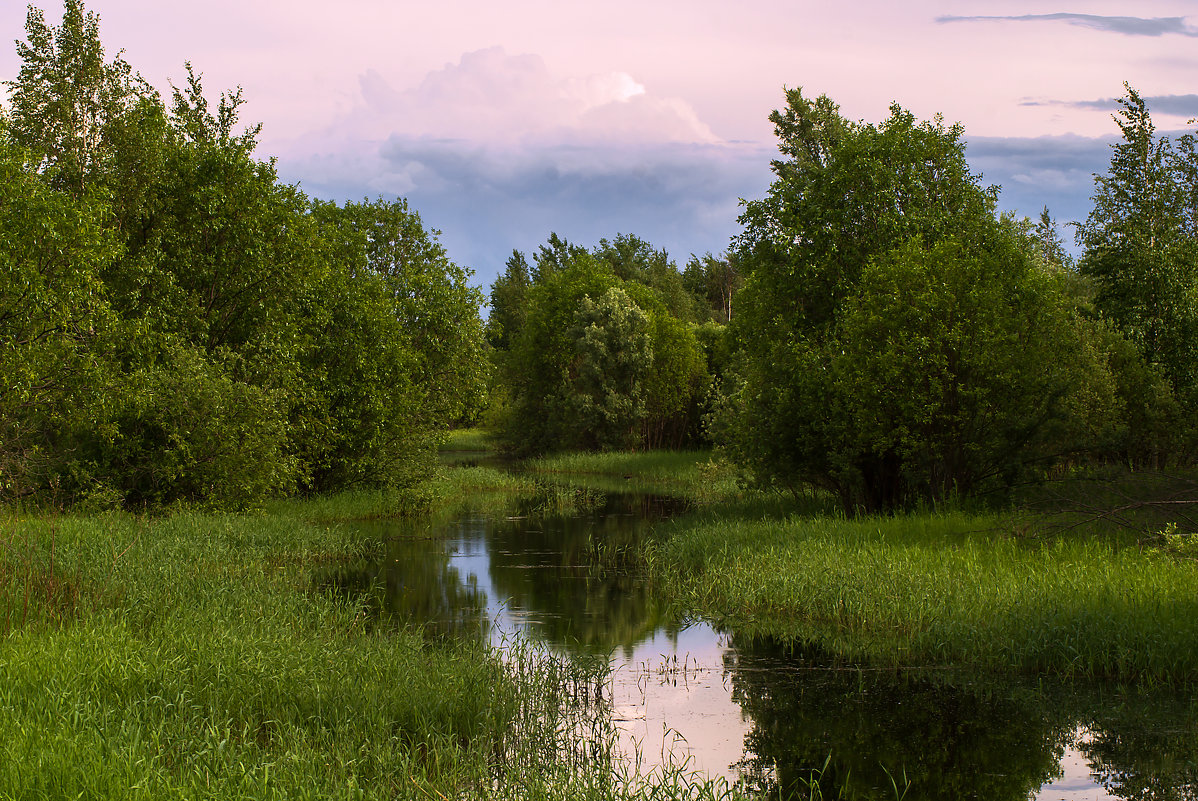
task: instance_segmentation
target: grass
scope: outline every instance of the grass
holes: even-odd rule
[[[1185,684],[1198,677],[1198,562],[1081,535],[1030,541],[1018,536],[1017,520],[1001,514],[929,513],[847,520],[833,515],[776,517],[752,514],[750,505],[735,512],[717,507],[675,522],[663,533],[649,557],[658,586],[666,587],[679,606],[741,632],[811,642],[851,660],[898,666],[974,666],[993,670]]]
[[[684,497],[700,504],[731,501],[743,495],[732,469],[713,459],[711,451],[648,451],[644,452],[578,453],[555,454],[522,462],[522,468],[533,475],[555,477],[609,491],[638,490]]]
[[[589,747],[573,721],[589,712],[572,699],[571,688],[596,680],[596,666],[517,646],[501,654],[481,643],[431,641],[415,628],[371,626],[356,600],[321,590],[312,576],[319,565],[369,556],[380,544],[335,521],[417,509],[435,510],[480,487],[499,493],[515,492],[523,483],[478,468],[435,480],[415,493],[362,493],[282,504],[260,515],[178,513],[155,519],[119,514],[93,516],[6,514],[0,522],[0,798],[517,798],[628,798],[635,790],[601,759],[579,759],[576,753],[603,746],[605,731]],[[698,798],[710,787],[675,771],[654,784],[657,797]]]

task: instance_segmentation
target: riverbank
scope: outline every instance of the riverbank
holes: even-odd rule
[[[604,738],[580,741],[577,719],[588,714],[577,690],[597,681],[603,666],[556,656],[525,644],[500,654],[483,643],[430,638],[419,627],[376,620],[361,605],[367,601],[325,586],[314,577],[327,565],[376,556],[383,544],[340,522],[411,513],[433,518],[470,499],[499,503],[529,489],[531,482],[485,468],[467,468],[406,491],[363,493],[275,504],[261,515],[203,514],[183,511],[156,518],[119,514],[90,515],[2,513],[0,525],[0,798],[459,798],[632,798],[647,785],[624,782],[586,748],[605,747]],[[673,772],[647,778],[661,798],[719,797],[723,790]]]
[[[704,452],[557,456],[533,462],[533,470],[561,475],[621,477],[695,500],[694,511],[665,525],[646,556],[655,584],[684,614],[712,621],[742,635],[811,643],[850,662],[892,667],[971,667],[995,671],[1189,686],[1198,680],[1198,565],[1184,537],[1157,537],[1139,544],[1133,537],[1111,535],[1108,517],[1098,516],[1080,526],[1043,526],[1047,518],[1023,512],[938,511],[845,520],[827,499],[744,492]]]

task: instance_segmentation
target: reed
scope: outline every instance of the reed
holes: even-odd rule
[[[1080,537],[1030,540],[1019,536],[1019,521],[1003,515],[954,512],[853,519],[823,515],[768,519],[713,514],[676,521],[658,540],[648,558],[659,585],[690,612],[720,620],[740,633],[770,635],[816,643],[847,658],[903,666],[973,665],[989,669],[1188,684],[1198,677],[1198,563],[1160,550],[1141,550],[1104,539]]]
[[[7,625],[0,638],[0,798],[470,798],[633,798],[634,790],[602,757],[601,739],[589,759],[569,758],[586,742],[568,718],[586,714],[570,690],[594,680],[596,667],[531,649],[497,651],[477,641],[431,641],[412,628],[370,626],[362,601],[322,589],[312,578],[319,565],[365,556],[381,547],[356,528],[329,521],[332,516],[419,506],[426,501],[366,494],[287,505],[269,513],[243,516],[181,512],[154,520],[123,514],[0,517],[0,617]],[[654,784],[662,798],[697,798],[677,776]],[[493,482],[493,476],[458,477],[429,497],[453,497],[464,484]]]
[[[746,494],[739,487],[734,469],[715,459],[711,451],[684,451],[607,452],[597,453],[568,452],[529,460],[521,464],[527,472],[535,475],[563,477],[573,483],[579,483],[609,491],[633,489],[685,497],[702,504],[733,500]]]

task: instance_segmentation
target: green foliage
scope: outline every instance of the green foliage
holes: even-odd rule
[[[494,350],[508,351],[523,328],[527,311],[527,295],[531,280],[527,261],[522,253],[515,250],[506,262],[505,271],[493,284],[490,295],[490,311],[486,328],[488,341]]]
[[[519,336],[502,363],[511,398],[511,412],[503,427],[509,448],[526,454],[566,449],[653,447],[669,442],[679,444],[690,432],[691,411],[707,386],[705,362],[691,326],[674,316],[659,291],[641,282],[620,280],[608,262],[579,248],[566,252],[550,269],[541,269],[527,293],[527,315]]]
[[[97,404],[96,389],[104,385],[112,316],[100,272],[117,251],[104,204],[91,194],[76,199],[47,187],[34,172],[22,151],[12,145],[0,127],[0,377],[0,498],[25,496],[44,483],[63,458],[55,446],[64,431],[87,423]]]
[[[120,56],[106,63],[98,29],[99,20],[94,13],[85,12],[81,0],[65,0],[63,19],[59,27],[47,26],[42,10],[29,6],[26,22],[27,41],[15,43],[22,65],[16,80],[4,82],[10,89],[12,135],[17,144],[28,149],[52,186],[75,195],[82,194],[118,151],[120,134],[126,126],[125,116],[138,110],[140,98],[151,90]]]
[[[285,394],[236,380],[241,360],[229,353],[221,360],[208,360],[191,347],[168,349],[160,362],[122,377],[111,419],[92,434],[81,432],[76,437],[81,453],[71,466],[79,495],[99,501],[113,493],[128,506],[156,508],[181,503],[195,503],[210,507],[238,509],[296,487],[298,467],[287,452],[288,436]]]
[[[69,0],[61,27],[50,28],[37,8],[29,11],[22,71],[9,85],[14,102],[0,148],[1,228],[0,356],[12,379],[0,391],[13,394],[0,409],[0,494],[7,496],[63,488],[72,499],[156,506],[162,504],[251,505],[276,492],[406,483],[430,464],[437,437],[452,423],[478,415],[487,378],[477,292],[406,203],[312,204],[297,188],[280,184],[273,163],[253,157],[260,126],[240,126],[241,89],[208,103],[199,76],[188,63],[186,85],[174,90],[170,107],[120,59],[105,63],[96,17]]]
[[[619,234],[612,242],[602,238],[593,251],[595,257],[609,266],[614,274],[622,281],[641,284],[654,290],[658,298],[672,316],[685,321],[699,321],[695,302],[687,290],[683,278],[665,250],[654,250],[651,244],[635,235]]]
[[[726,254],[721,258],[714,257],[711,253],[707,253],[702,258],[692,255],[682,275],[684,286],[702,306],[710,309],[711,319],[726,324],[732,320],[733,299],[743,284],[744,280],[735,254]]]
[[[1192,133],[1174,142],[1157,134],[1144,99],[1129,85],[1116,121],[1124,138],[1115,144],[1108,174],[1096,177],[1092,211],[1078,232],[1078,242],[1086,249],[1078,267],[1096,286],[1095,307],[1133,342],[1146,361],[1163,374],[1181,400],[1185,426],[1193,436],[1198,399],[1198,229],[1196,224],[1194,179],[1198,172]]]
[[[449,262],[442,248],[403,201],[378,201],[339,206],[316,203],[312,213],[320,224],[331,268],[324,282],[313,290],[306,315],[310,347],[305,351],[303,373],[308,390],[303,420],[306,427],[297,445],[311,470],[310,485],[321,492],[362,485],[377,486],[408,482],[429,462],[438,435],[479,403],[485,376],[478,292],[467,285],[467,272]]]
[[[654,360],[648,317],[621,288],[613,287],[596,300],[584,295],[580,300],[571,332],[577,357],[572,376],[571,398],[574,403],[574,417],[581,436],[591,440],[585,444],[597,449],[622,449],[632,446],[638,438],[640,424],[646,414],[646,385]]]
[[[738,255],[748,275],[732,330],[742,351],[731,419],[723,422],[730,454],[760,481],[792,487],[805,483],[834,491],[847,511],[887,509],[977,490],[994,478],[1011,479],[1024,463],[1072,448],[1104,427],[1100,412],[1110,405],[1112,391],[1102,356],[1095,352],[1069,298],[1028,251],[1019,230],[994,216],[993,191],[980,188],[966,165],[961,127],[918,121],[896,105],[882,125],[848,122],[826,96],[812,102],[790,89],[787,109],[772,115],[786,159],[773,163],[777,177],[766,198],[747,204]]]

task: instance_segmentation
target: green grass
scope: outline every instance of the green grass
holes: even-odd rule
[[[609,491],[632,489],[686,497],[698,504],[732,500],[745,495],[737,484],[735,472],[726,465],[715,460],[711,451],[647,451],[643,452],[563,453],[532,459],[522,463],[522,468],[532,474],[555,477]]]
[[[321,564],[367,557],[382,546],[332,518],[368,516],[453,503],[475,486],[514,492],[509,480],[478,469],[436,480],[412,497],[389,493],[363,493],[285,504],[261,515],[179,513],[155,519],[116,514],[96,516],[7,514],[0,522],[0,798],[525,798],[625,798],[633,792],[603,761],[570,757],[589,748],[579,737],[578,716],[590,713],[571,699],[571,688],[596,680],[601,668],[521,647],[502,655],[480,643],[428,641],[417,628],[372,626],[359,602],[321,589],[313,576]],[[658,781],[658,797],[702,797],[681,771]]]
[[[739,632],[813,642],[850,660],[901,666],[975,666],[995,670],[1182,683],[1198,678],[1198,562],[1080,535],[1033,542],[1017,536],[1016,520],[997,514],[942,513],[848,520],[831,515],[779,518],[716,507],[671,525],[649,557],[657,582],[688,612],[720,621]]]
[[[445,443],[441,447],[441,451],[461,451],[488,452],[493,450],[490,434],[485,429],[470,428],[468,429],[456,429],[448,432]]]

